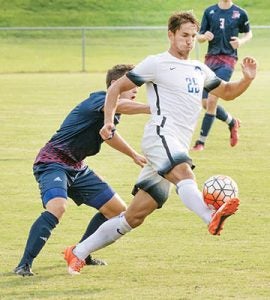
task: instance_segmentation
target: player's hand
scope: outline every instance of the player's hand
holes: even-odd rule
[[[108,123],[104,124],[104,125],[99,132],[99,133],[101,136],[103,140],[107,140],[111,139],[114,135],[114,133],[116,129],[115,130],[115,125],[112,123]]]
[[[135,152],[132,157],[133,157],[133,161],[138,165],[142,167],[147,163],[147,161],[145,157]]]
[[[257,63],[255,59],[251,57],[245,57],[242,62],[241,64],[242,72],[245,78],[249,80],[253,80],[256,76],[257,68]]]
[[[231,38],[230,43],[233,49],[236,49],[240,47],[241,43],[239,38],[234,36],[232,37]]]
[[[212,32],[208,31],[207,30],[204,34],[204,36],[205,40],[209,41],[213,40],[214,36],[214,34]]]

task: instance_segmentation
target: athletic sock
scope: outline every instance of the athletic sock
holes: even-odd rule
[[[112,218],[105,222],[90,236],[85,240],[78,244],[73,251],[76,256],[81,259],[85,259],[89,254],[95,251],[113,243],[127,233],[133,228],[129,225],[126,220],[124,214],[120,214],[119,216]]]
[[[24,253],[22,258],[18,266],[22,265],[27,264],[31,266],[34,259],[39,253],[49,238],[51,234],[51,232],[56,226],[59,222],[57,218],[54,215],[47,211],[46,211],[42,213],[41,214],[38,219],[34,222],[30,230]]]
[[[187,208],[196,213],[205,223],[209,224],[211,220],[212,212],[207,206],[204,202],[202,194],[199,190],[195,181],[191,179],[184,179],[177,183],[177,193]]]
[[[199,140],[198,141],[204,144],[212,126],[214,122],[216,116],[212,114],[206,113],[205,114],[202,123],[200,134]]]
[[[104,222],[108,220],[102,213],[99,212],[94,215],[94,216],[90,221],[86,230],[80,241],[81,242],[87,238],[97,230]],[[86,264],[90,265],[92,261],[92,259],[91,255],[90,255],[85,258],[85,260]]]
[[[233,117],[229,116],[232,118],[228,118],[226,121],[226,123],[228,124],[230,131],[231,129],[234,125],[236,121]]]
[[[94,215],[94,216],[90,221],[86,230],[80,241],[81,242],[87,238],[97,230],[104,222],[108,220],[102,213],[99,212]]]
[[[227,112],[225,110],[222,106],[218,105],[217,104],[216,118],[222,121],[227,123],[228,125],[232,120],[232,116]]]

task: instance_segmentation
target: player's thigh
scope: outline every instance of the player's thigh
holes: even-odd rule
[[[163,176],[175,185],[182,180],[187,179],[191,179],[195,180],[195,177],[193,172],[189,164],[185,163],[181,163],[181,164],[176,165],[172,170]]]
[[[134,228],[142,224],[145,218],[149,215],[156,209],[158,208],[158,204],[152,196],[148,193],[140,189],[137,193],[128,207],[125,213],[125,217],[129,225],[133,228]]]
[[[155,172],[163,177],[176,166],[183,163],[186,163],[193,167],[192,160],[188,155],[190,138],[189,137],[190,132],[184,133],[186,129],[182,128],[181,133],[179,133],[180,137],[176,136],[170,132],[161,130],[160,135],[155,135],[153,134],[148,136],[143,140],[142,147],[145,155],[149,163],[150,168],[147,169],[149,174],[146,174],[147,177],[153,177],[156,181],[157,179],[151,172],[151,167],[154,173]]]
[[[68,189],[68,196],[78,205],[84,204],[95,208],[99,210],[101,207],[114,197],[115,193],[111,187],[99,176],[94,172],[88,168],[77,174],[76,178],[72,184]]]
[[[150,197],[145,198],[141,195],[140,191],[144,191],[146,193],[156,202],[157,208],[161,208],[167,200],[170,193],[171,187],[171,183],[166,179],[160,175],[158,173],[151,165],[147,164],[141,171],[133,190],[134,200],[137,204],[140,201],[142,201],[141,205],[145,205],[147,208],[147,202],[143,202]],[[138,195],[136,195],[139,194],[139,198]]]
[[[45,165],[34,166],[34,174],[39,186],[42,202],[44,207],[46,207],[49,201],[56,198],[67,199],[67,193],[68,177],[66,173],[64,168],[63,168],[57,164],[43,164]]]

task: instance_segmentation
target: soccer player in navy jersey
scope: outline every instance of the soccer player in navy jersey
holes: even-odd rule
[[[174,185],[177,194],[187,208],[197,215],[207,226],[210,234],[219,235],[224,225],[225,220],[237,211],[240,199],[234,198],[223,204],[217,211],[213,212],[204,202],[202,194],[197,185],[195,175],[192,170],[194,166],[189,155],[190,142],[202,107],[201,103],[203,88],[226,100],[232,100],[239,96],[249,87],[256,75],[257,64],[255,59],[246,56],[242,61],[242,78],[236,81],[227,82],[217,77],[213,71],[200,61],[189,59],[189,53],[193,49],[199,27],[197,19],[189,12],[180,12],[172,14],[168,22],[168,37],[171,43],[168,51],[154,55],[150,55],[140,62],[130,71],[118,80],[108,90],[104,110],[104,125],[100,132],[102,138],[106,140],[112,136],[115,126],[113,122],[117,107],[117,99],[122,92],[138,86],[146,85],[147,97],[151,112],[151,116],[145,127],[141,145],[147,161],[138,178],[133,191],[134,197],[127,209],[117,217],[112,218],[105,222],[89,237],[75,246],[67,247],[64,252],[70,274],[80,274],[80,270],[84,267],[86,257],[95,251],[111,244],[135,228],[142,224],[147,216],[163,206],[170,194],[170,188]]]
[[[82,241],[95,231],[100,225],[108,219],[118,215],[126,209],[126,205],[116,192],[83,162],[87,156],[93,156],[99,152],[103,141],[99,133],[104,123],[104,114],[103,110],[106,94],[105,90],[89,94],[88,98],[76,106],[67,116],[58,130],[40,151],[34,162],[33,171],[40,188],[42,203],[45,209],[32,225],[29,234],[22,259],[14,270],[16,274],[23,276],[30,276],[34,275],[31,269],[33,261],[44,246],[51,235],[51,231],[55,228],[66,209],[68,196],[79,206],[83,204],[100,210],[91,220],[81,240]],[[150,114],[149,105],[134,101],[137,93],[136,87],[122,93],[119,97],[117,109],[114,119],[115,126],[119,123],[121,114]],[[145,158],[134,150],[118,133],[114,131],[113,136],[105,142],[112,147],[132,158],[135,163],[142,167],[146,162]],[[132,65],[121,64],[115,66],[107,72],[106,82],[107,88],[123,75],[132,69]],[[107,264],[101,260],[93,259],[90,255],[85,261],[90,265]]]
[[[230,0],[220,0],[218,3],[207,8],[204,12],[200,30],[196,40],[202,43],[208,40],[208,50],[205,59],[205,63],[209,68],[215,72],[218,77],[226,81],[229,81],[231,77],[238,58],[237,49],[252,38],[252,32],[249,23],[248,16],[245,10],[236,5]],[[232,116],[221,106],[217,105],[218,97],[209,93],[204,89],[203,98],[203,105],[206,110],[202,123],[199,137],[192,149],[195,151],[202,151],[204,148],[206,140],[215,119],[216,118],[227,123],[230,131],[230,144],[233,148],[238,142],[238,129],[240,126],[240,121]],[[239,33],[242,33],[241,38],[238,37]]]

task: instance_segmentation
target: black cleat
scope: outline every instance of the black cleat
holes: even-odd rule
[[[195,144],[191,149],[193,151],[203,151],[205,147],[204,144],[204,142],[202,142],[198,140],[197,140]]]
[[[31,269],[30,265],[26,264],[19,266],[14,269],[13,272],[16,274],[24,277],[25,276],[33,276],[34,274]]]
[[[106,265],[108,264],[104,261],[100,259],[93,258],[89,255],[85,260],[86,265]]]

